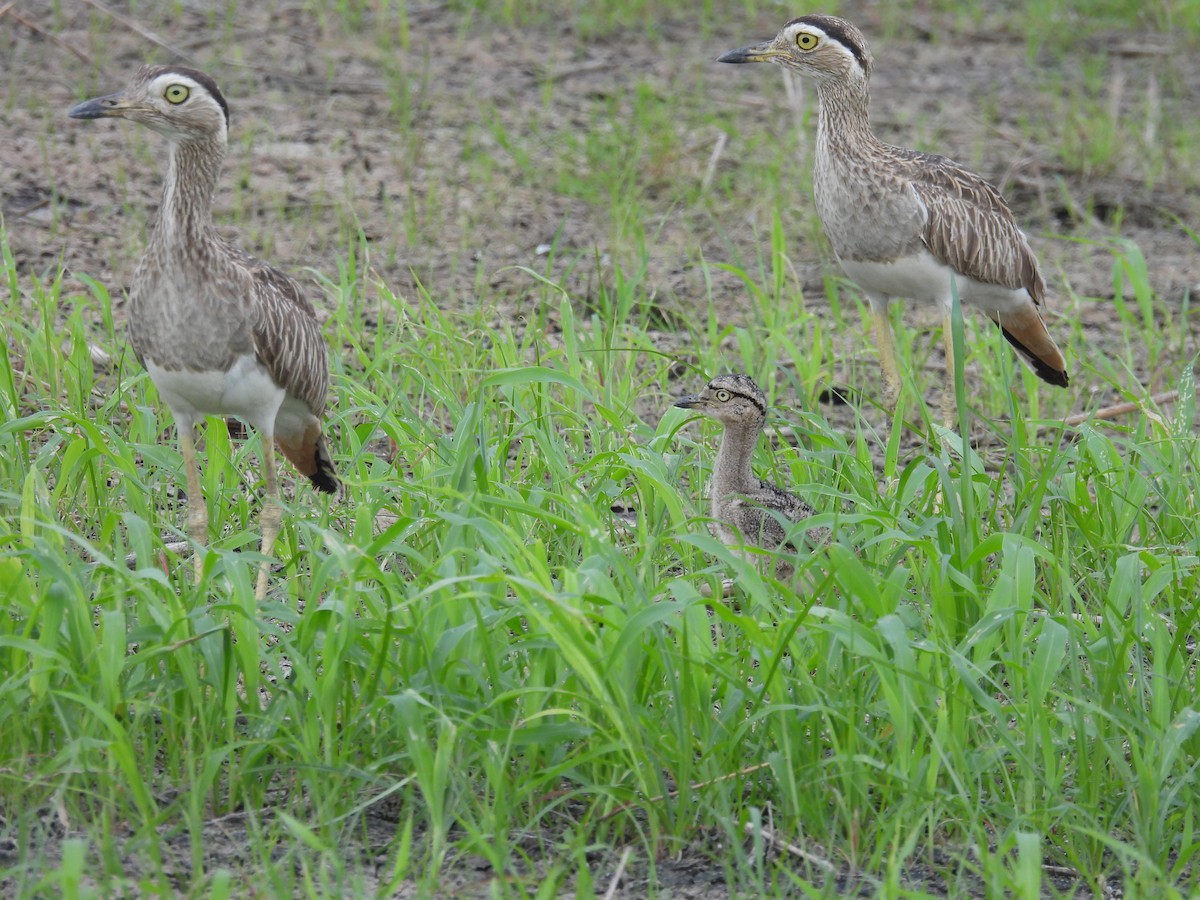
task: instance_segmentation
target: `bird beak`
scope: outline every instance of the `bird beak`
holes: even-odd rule
[[[73,118],[80,119],[95,119],[107,117],[120,117],[133,107],[125,98],[124,91],[81,102],[68,111],[68,115]]]
[[[729,51],[717,58],[717,62],[726,63],[741,63],[770,62],[773,58],[786,55],[776,47],[774,39]]]
[[[674,407],[689,409],[697,408],[703,398],[699,395],[690,395],[682,398],[675,403]]]

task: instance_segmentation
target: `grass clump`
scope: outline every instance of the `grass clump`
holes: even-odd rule
[[[835,532],[834,544],[798,559],[797,589],[783,586],[708,537],[698,512],[711,451],[680,414],[637,413],[647,396],[667,408],[673,359],[652,350],[636,317],[637,296],[608,296],[585,322],[561,290],[553,326],[497,324],[490,309],[446,313],[423,294],[403,298],[370,279],[361,249],[327,290],[336,302],[329,337],[342,346],[332,428],[350,493],[334,507],[300,493],[287,516],[272,595],[256,605],[252,585],[255,507],[252,453],[209,422],[205,471],[216,533],[202,583],[193,584],[188,561],[162,556],[163,538],[178,535],[178,458],[146,377],[122,375],[121,416],[87,356],[29,324],[4,397],[11,413],[3,429],[5,585],[3,716],[11,754],[0,788],[22,848],[8,881],[20,894],[84,882],[113,886],[144,879],[165,889],[215,889],[230,873],[209,859],[213,822],[235,822],[253,852],[249,865],[278,892],[372,889],[413,879],[433,891],[467,853],[517,884],[595,885],[594,847],[631,845],[644,866],[711,833],[733,850],[729,883],[770,893],[798,875],[768,850],[777,831],[831,849],[883,889],[923,858],[955,885],[1016,892],[1048,884],[1042,862],[1073,868],[1097,890],[1103,878],[1147,888],[1182,883],[1194,821],[1196,717],[1190,695],[1197,572],[1194,433],[1185,418],[1149,420],[1130,430],[1044,437],[1020,417],[995,433],[1001,466],[958,444],[896,461],[881,485],[869,425],[839,434],[818,412],[787,414],[809,451],[761,447],[762,470],[798,484]],[[718,371],[752,343],[760,366],[791,352],[786,337],[695,332],[698,370]],[[62,298],[57,275],[44,285],[43,315],[100,305],[96,294]],[[385,312],[374,335],[355,324],[366,306]],[[48,808],[70,824],[61,836],[35,813]],[[737,579],[731,598],[710,599],[727,572]]]

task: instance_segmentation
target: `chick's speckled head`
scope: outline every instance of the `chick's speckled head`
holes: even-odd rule
[[[81,119],[120,117],[142,124],[172,140],[185,141],[216,137],[226,140],[229,116],[227,102],[213,79],[205,73],[187,67],[175,66],[142,66],[128,86],[121,91],[82,102],[68,111],[71,117]]]
[[[727,425],[739,425],[760,428],[765,421],[767,403],[765,395],[750,377],[742,374],[728,374],[714,377],[699,394],[684,397],[675,403],[676,407],[696,410]]]

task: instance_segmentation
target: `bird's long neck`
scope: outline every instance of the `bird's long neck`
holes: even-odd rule
[[[836,156],[856,155],[881,145],[869,126],[869,91],[867,81],[861,78],[823,80],[818,86],[819,105],[817,135],[818,152],[824,150]]]
[[[753,453],[761,428],[726,425],[714,464],[710,492],[713,503],[732,493],[749,493],[757,487],[751,465]]]
[[[225,153],[225,143],[216,137],[172,143],[162,202],[153,238],[169,243],[188,240],[198,237],[211,228],[211,212],[217,183]]]

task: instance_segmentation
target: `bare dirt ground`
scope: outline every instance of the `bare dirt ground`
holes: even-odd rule
[[[555,188],[566,145],[597,122],[606,102],[623,113],[638,83],[667,105],[701,95],[712,108],[735,111],[735,127],[717,168],[736,177],[749,164],[739,132],[782,134],[796,123],[784,104],[778,74],[712,64],[722,49],[772,35],[780,22],[733,20],[729,33],[700,36],[684,12],[643,29],[581,40],[569,17],[541,27],[503,28],[434,3],[409,11],[410,50],[389,49],[295,3],[274,4],[272,13],[244,8],[228,27],[186,2],[177,18],[90,5],[53,15],[48,4],[27,3],[5,16],[8,100],[0,114],[0,200],[17,266],[41,273],[66,264],[65,293],[86,290],[72,275],[86,273],[112,287],[116,317],[160,189],[161,144],[142,129],[66,120],[65,110],[82,95],[115,90],[141,62],[179,60],[216,72],[232,107],[231,152],[216,212],[246,248],[295,273],[307,265],[332,276],[358,226],[370,244],[372,272],[401,295],[425,284],[443,306],[476,306],[482,284],[500,315],[520,316],[542,293],[515,265],[546,268],[545,247],[557,241],[557,274],[583,303],[598,285],[595,259],[632,263],[614,239],[609,204],[593,205]],[[1200,283],[1200,248],[1180,224],[1200,225],[1194,173],[1170,166],[1153,187],[1117,171],[1084,176],[1064,170],[1054,149],[1025,136],[1021,122],[1047,120],[1059,114],[1038,84],[1051,71],[1071,85],[1083,64],[1075,55],[1055,60],[1047,49],[1031,64],[1021,37],[984,27],[934,42],[935,20],[874,42],[873,122],[885,141],[931,146],[972,166],[1001,187],[1038,250],[1051,291],[1048,321],[1061,340],[1065,289],[1095,300],[1071,312],[1082,324],[1085,352],[1102,356],[1114,334],[1112,220],[1146,255],[1152,286],[1166,309],[1177,310]],[[668,316],[693,317],[707,277],[722,321],[740,325],[750,312],[745,287],[733,274],[700,268],[695,247],[711,260],[754,260],[778,197],[710,195],[704,210],[672,206],[671,181],[701,178],[710,162],[720,129],[708,123],[645,177],[653,246],[646,282]],[[1128,57],[1110,56],[1110,109],[1137,116],[1148,97],[1161,106],[1159,118],[1186,115],[1200,92],[1200,67],[1187,54]],[[827,248],[802,233],[789,235],[789,249],[813,311],[824,314],[822,274],[831,268]],[[1132,373],[1153,391],[1175,386],[1179,364],[1198,350],[1192,341],[1157,370]],[[873,37],[883,31],[877,9],[850,3],[843,11]],[[844,336],[846,365],[874,358],[858,332]],[[797,161],[796,210],[811,202],[798,183],[809,162]],[[1085,378],[1084,389],[1110,397],[1108,386]],[[1119,46],[1135,44],[1139,35],[1124,34]],[[921,322],[921,310],[909,309],[907,321]],[[983,108],[999,121],[984,125]],[[488,180],[479,186],[483,156]]]
[[[232,106],[231,152],[216,212],[219,222],[237,221],[241,245],[298,275],[309,266],[332,276],[357,224],[370,243],[372,271],[398,293],[412,292],[419,280],[444,305],[473,307],[482,283],[500,316],[519,316],[541,293],[507,266],[545,268],[544,245],[559,242],[563,282],[584,301],[596,284],[583,260],[623,256],[614,244],[608,210],[565,195],[537,176],[561,164],[561,146],[572,134],[595,125],[598,103],[623,108],[633,84],[643,81],[664,104],[686,91],[702,90],[713,107],[737,110],[738,129],[780,132],[794,126],[777,75],[754,78],[711,62],[721,51],[773,35],[781,20],[731,21],[726,34],[698,35],[685,8],[653,25],[581,41],[570,17],[532,28],[507,28],[440,3],[409,5],[410,50],[385,50],[368,29],[353,34],[299,2],[245,5],[235,22],[225,23],[195,4],[129,5],[1,3],[0,208],[18,270],[42,275],[65,265],[64,296],[88,293],[82,274],[111,286],[116,318],[160,190],[161,147],[155,137],[121,125],[71,122],[65,111],[82,97],[116,90],[143,61],[183,61],[216,74]],[[1078,306],[1089,353],[1102,354],[1114,339],[1112,256],[1103,245],[1046,237],[1055,233],[1101,241],[1113,235],[1113,216],[1122,215],[1120,234],[1142,247],[1157,297],[1175,311],[1200,287],[1200,248],[1175,219],[1200,226],[1200,201],[1182,173],[1169,171],[1153,187],[1115,172],[1087,178],[1063,169],[1052,150],[1022,135],[1024,118],[1052,115],[1038,86],[1038,67],[1060,68],[1068,81],[1078,74],[1079,60],[1043,52],[1031,63],[1021,36],[981,28],[933,42],[933,19],[875,42],[874,122],[883,139],[910,145],[924,141],[973,166],[1002,187],[1037,248],[1052,288],[1098,299]],[[776,197],[715,197],[703,212],[672,207],[667,187],[648,230],[656,236],[647,282],[669,312],[687,314],[689,299],[704,294],[696,246],[710,259],[753,258]],[[1126,59],[1113,55],[1114,104],[1135,106],[1150,95],[1150,73],[1174,79],[1177,95],[1164,101],[1164,115],[1194,114],[1200,93],[1200,65],[1170,56]],[[699,842],[655,866],[656,884],[666,897],[728,897],[720,847]],[[711,124],[694,135],[649,181],[703,177],[720,135]],[[821,311],[826,250],[799,233],[789,243],[813,309]],[[244,825],[227,816],[204,837],[208,864],[244,867]],[[488,896],[496,874],[465,858],[448,871],[443,896]],[[751,313],[743,284],[733,276],[713,271],[712,295],[723,322],[740,323]],[[359,854],[365,872],[383,863],[396,823],[382,814],[364,823]],[[1174,386],[1179,364],[1198,352],[1193,335],[1160,370],[1133,373],[1154,390]],[[909,887],[938,895],[952,891],[934,860],[909,872]],[[640,897],[648,891],[648,865],[635,857],[615,897]],[[840,10],[872,36],[883,32],[875,4],[845,3]],[[833,874],[810,870],[838,893],[875,892],[838,866]],[[186,838],[164,836],[163,853],[185,871],[192,859]],[[871,357],[860,333],[846,336],[847,357]],[[620,847],[597,869],[597,886],[617,870]],[[46,840],[69,836],[70,828],[48,815]],[[739,167],[735,134],[717,166]],[[993,107],[998,122],[984,126],[976,110]],[[477,188],[484,156],[491,182]],[[520,142],[517,155],[497,136]],[[396,227],[407,211],[414,228]]]

